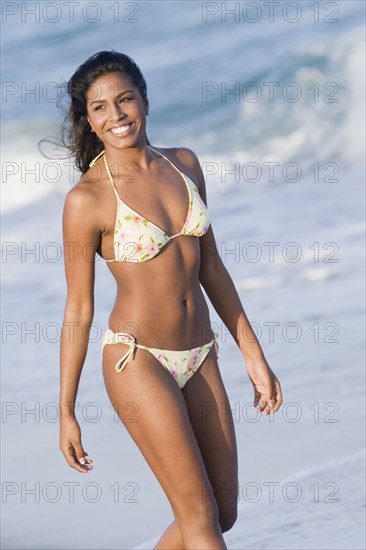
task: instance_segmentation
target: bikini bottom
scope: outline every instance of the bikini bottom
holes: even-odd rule
[[[129,345],[129,349],[121,359],[119,359],[115,366],[116,372],[121,372],[133,357],[137,348],[143,349],[151,353],[161,364],[165,368],[169,371],[176,381],[181,390],[186,383],[193,375],[201,365],[213,345],[215,345],[216,357],[218,357],[218,349],[217,334],[213,332],[213,337],[210,342],[194,348],[186,350],[171,350],[148,347],[137,343],[134,336],[125,332],[115,333],[108,327],[104,335],[102,346],[102,354],[105,344],[112,344],[121,343]]]

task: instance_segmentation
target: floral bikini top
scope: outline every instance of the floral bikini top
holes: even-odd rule
[[[182,230],[177,234],[170,236],[162,229],[141,215],[125,203],[119,196],[104,154],[103,156],[106,169],[117,199],[117,210],[114,234],[114,243],[115,259],[106,259],[107,262],[142,262],[154,258],[170,240],[181,235],[201,237],[206,233],[210,224],[210,220],[207,207],[200,196],[196,185],[186,176],[164,155],[150,146],[147,146],[167,160],[181,175],[187,187],[189,198],[189,206],[186,219]],[[91,167],[104,152],[103,150],[90,164]]]

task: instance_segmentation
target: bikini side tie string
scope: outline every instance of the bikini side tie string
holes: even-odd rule
[[[213,335],[214,344],[215,348],[216,356],[218,358],[219,351],[218,338],[218,333],[214,332]]]
[[[129,350],[125,354],[115,365],[115,369],[117,372],[121,372],[129,361],[132,359],[136,349],[136,342],[135,337],[127,333],[115,333],[114,343],[121,343],[129,345]]]

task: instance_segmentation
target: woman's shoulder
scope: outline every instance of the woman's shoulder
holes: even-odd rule
[[[85,173],[81,175],[79,179],[68,191],[65,198],[65,205],[76,209],[84,207],[92,208],[93,206],[97,206],[99,198],[99,187],[98,182],[100,179],[100,168],[99,171],[96,164]]]
[[[194,168],[198,161],[198,158],[196,154],[193,150],[186,147],[176,147],[166,148],[151,146],[152,147],[160,152],[171,160],[176,160],[181,163],[185,164],[189,168]]]
[[[198,157],[195,152],[191,149],[186,147],[176,147],[168,148],[156,147],[152,147],[156,149],[165,156],[180,170],[186,173],[190,173],[193,175],[193,179],[198,182],[202,179],[202,175],[201,166]]]

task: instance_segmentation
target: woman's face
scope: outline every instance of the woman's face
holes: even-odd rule
[[[96,79],[87,92],[87,108],[88,120],[99,139],[107,146],[118,148],[123,148],[143,143],[145,139],[146,114],[148,106],[144,102],[139,91],[129,76],[119,72],[113,72],[102,76]]]

